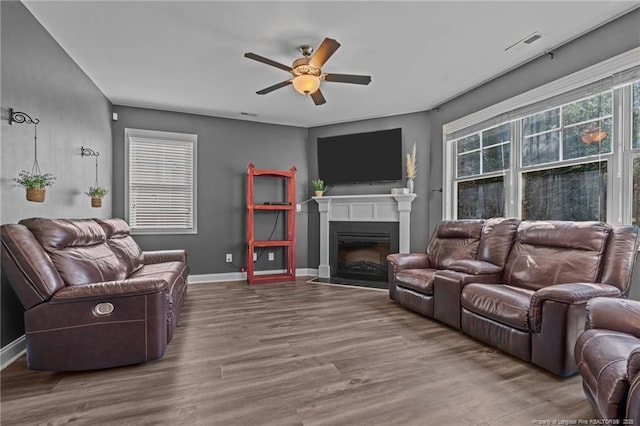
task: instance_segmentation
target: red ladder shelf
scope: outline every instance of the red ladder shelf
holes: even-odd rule
[[[254,165],[250,162],[247,173],[247,240],[248,244],[247,259],[247,280],[249,284],[256,284],[271,283],[296,280],[295,212],[296,205],[295,188],[295,181],[296,169],[294,165],[288,170],[256,169]],[[285,211],[286,235],[285,240],[255,240],[255,211]],[[284,178],[286,182],[286,200],[284,205],[278,205],[256,204],[254,200],[254,178],[258,176]],[[264,248],[266,247],[282,247],[286,250],[285,263],[285,272],[281,273],[263,274],[256,275],[254,267],[253,255],[256,248]]]

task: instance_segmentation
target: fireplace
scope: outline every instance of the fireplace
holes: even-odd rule
[[[389,239],[389,251],[393,253],[410,253],[410,221],[411,205],[417,194],[364,194],[362,195],[345,195],[313,197],[318,206],[320,216],[319,227],[319,252],[318,279],[332,282],[337,272],[337,228],[341,232],[353,234],[363,233],[368,234],[384,233],[394,234]],[[357,223],[356,228],[350,228],[343,223]],[[361,226],[373,226],[363,231]],[[380,283],[380,281],[367,281],[373,283]],[[340,229],[347,226],[347,230]]]
[[[388,278],[386,256],[391,253],[397,253],[399,248],[399,227],[397,222],[331,222],[329,231],[330,271],[332,277],[364,281],[371,281],[386,282]]]

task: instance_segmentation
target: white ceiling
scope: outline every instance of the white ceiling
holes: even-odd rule
[[[114,104],[144,107],[306,127],[427,110],[526,62],[639,6],[640,1],[416,1],[407,2],[353,1],[253,1],[77,1],[24,1],[25,5]],[[291,85],[262,96],[254,92],[291,77],[287,72],[243,57],[246,52],[256,53],[287,65],[300,56],[298,47],[306,43],[316,47],[326,37],[336,38],[342,45],[323,67],[325,73],[365,74],[373,76],[369,86],[325,82],[320,86],[328,103],[316,107],[309,97],[298,94]],[[544,34],[540,40],[516,53],[504,49],[536,31]],[[258,115],[245,116],[241,112]]]

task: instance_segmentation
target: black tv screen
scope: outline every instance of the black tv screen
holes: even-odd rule
[[[403,179],[403,169],[402,140],[401,127],[396,129],[318,138],[317,143],[319,177],[328,185],[388,181],[397,181]]]

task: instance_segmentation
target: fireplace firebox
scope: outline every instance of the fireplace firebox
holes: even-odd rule
[[[397,222],[359,222],[349,221],[347,222],[330,222],[329,239],[330,269],[332,277],[362,281],[386,282],[388,278],[386,256],[391,253],[397,253],[399,248],[399,226]]]

